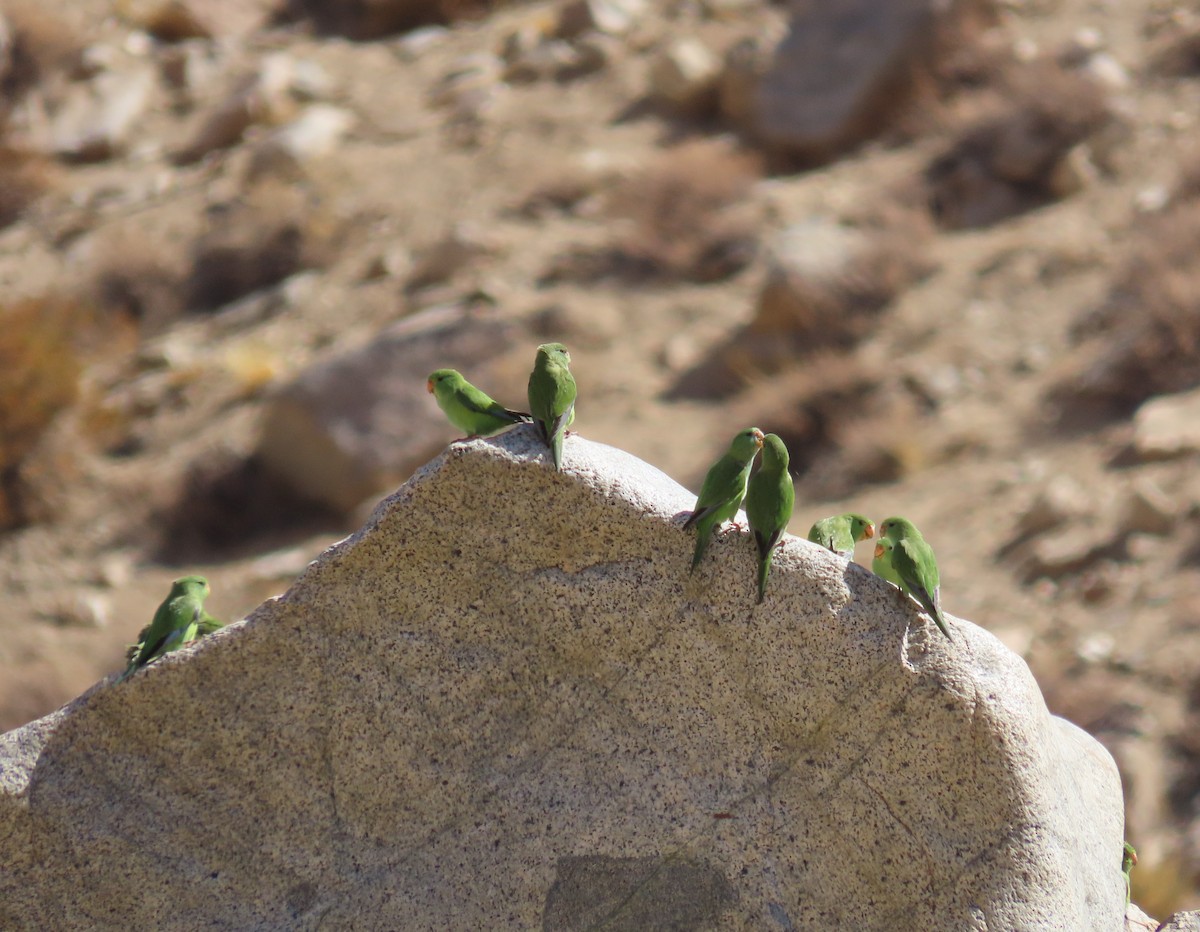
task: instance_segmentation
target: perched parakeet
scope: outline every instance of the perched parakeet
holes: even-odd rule
[[[762,604],[774,550],[785,530],[792,514],[795,495],[793,481],[789,472],[789,456],[786,446],[780,437],[773,433],[764,436],[762,443],[762,465],[749,481],[745,497],[745,511],[758,548],[759,562],[757,603]]]
[[[891,555],[893,543],[890,539],[881,538],[877,543],[874,549],[874,556],[872,564],[872,572],[898,587],[902,586],[900,578],[892,566]]]
[[[209,585],[206,579],[200,576],[187,576],[174,580],[169,594],[156,611],[152,621],[139,635],[139,642],[128,654],[129,665],[117,682],[124,680],[136,670],[157,658],[188,643],[196,637],[199,624],[204,615],[203,602],[209,593]]]
[[[1138,862],[1137,853],[1133,845],[1126,841],[1124,844],[1122,860],[1122,871],[1124,878],[1126,889],[1126,906],[1130,905],[1131,897],[1131,873],[1132,869]]]
[[[489,436],[520,423],[527,423],[533,420],[530,415],[505,408],[489,396],[472,385],[455,369],[439,369],[432,373],[427,380],[427,388],[454,426],[472,436]]]
[[[933,550],[913,524],[905,518],[891,517],[880,524],[880,544],[876,546],[873,566],[878,574],[893,582],[915,599],[932,618],[945,636],[952,639],[944,616],[940,607],[940,584],[938,568]]]
[[[528,382],[528,400],[533,419],[538,425],[544,441],[551,450],[555,470],[561,470],[563,440],[566,429],[574,420],[574,409],[577,390],[575,381],[569,370],[570,355],[562,343],[549,343],[538,346],[534,367]]]
[[[874,524],[862,515],[854,513],[847,513],[822,519],[813,524],[808,533],[807,539],[845,557],[852,557],[856,542],[874,537],[875,529]]]
[[[764,440],[763,432],[757,428],[747,428],[735,436],[727,453],[715,462],[706,475],[694,509],[684,525],[685,530],[695,524],[697,537],[690,571],[694,571],[708,546],[713,530],[736,514],[746,493],[748,479],[753,461]]]

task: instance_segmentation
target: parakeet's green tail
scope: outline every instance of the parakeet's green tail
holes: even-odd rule
[[[693,572],[701,561],[706,551],[710,537],[709,533],[702,530],[698,530],[697,535],[693,558],[690,566],[689,573]]]
[[[938,627],[949,640],[953,641],[948,625],[939,606],[931,614]]]
[[[760,558],[758,574],[758,589],[757,604],[762,604],[764,600],[766,586],[772,561],[774,548],[773,547],[768,550],[766,554]]]
[[[554,467],[557,471],[561,471],[562,466],[563,448],[565,429],[557,431],[551,439],[551,450]]]

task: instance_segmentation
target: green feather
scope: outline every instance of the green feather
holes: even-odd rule
[[[528,382],[528,400],[533,420],[537,423],[543,440],[550,449],[555,469],[561,471],[563,439],[566,430],[574,421],[577,390],[575,381],[569,370],[570,355],[561,343],[551,343],[538,346],[534,367]]]
[[[167,597],[159,606],[150,624],[139,633],[139,642],[127,654],[128,666],[117,682],[123,681],[134,672],[162,655],[185,645],[195,638],[201,621],[204,616],[203,603],[209,592],[209,585],[206,579],[200,576],[187,576],[175,580]]]
[[[737,512],[745,495],[752,463],[763,442],[763,433],[757,428],[747,428],[735,436],[728,451],[714,463],[706,475],[694,509],[684,525],[685,530],[695,524],[697,537],[690,571],[694,571],[706,551],[712,532],[724,521],[732,518]]]
[[[890,543],[890,548],[884,548],[896,581],[900,588],[914,598],[933,619],[945,636],[952,639],[945,617],[940,607],[940,579],[936,560],[933,550],[913,524],[905,518],[892,517],[885,520],[880,526],[881,542],[886,538]]]
[[[822,519],[814,523],[808,533],[807,539],[843,556],[852,557],[857,542],[874,536],[875,530],[873,523],[863,516],[855,513],[846,513]]]
[[[762,464],[759,470],[749,481],[745,499],[745,507],[750,528],[755,538],[759,559],[757,603],[762,603],[775,547],[780,540],[792,515],[795,494],[793,482],[789,472],[789,454],[781,438],[772,433],[765,436],[762,448]]]
[[[531,421],[530,415],[505,408],[485,393],[469,383],[458,371],[451,369],[439,369],[432,373],[427,380],[428,390],[434,394],[437,403],[454,426],[466,432],[468,436],[489,436],[520,423]]]

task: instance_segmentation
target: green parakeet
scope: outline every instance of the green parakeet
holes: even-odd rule
[[[117,682],[123,681],[135,671],[157,658],[188,643],[195,638],[201,620],[204,615],[203,602],[209,593],[209,585],[206,579],[200,576],[187,576],[175,580],[167,597],[159,606],[151,622],[139,635],[139,642],[128,654],[129,665]]]
[[[880,545],[876,546],[874,566],[882,561],[890,566],[892,575],[876,572],[893,582],[915,599],[932,618],[945,636],[952,639],[944,616],[940,607],[940,584],[938,568],[933,550],[913,524],[905,518],[891,517],[880,524]],[[881,546],[885,540],[889,542],[889,546]]]
[[[1122,871],[1124,878],[1126,889],[1126,906],[1130,905],[1131,897],[1131,872],[1133,867],[1138,863],[1138,859],[1136,849],[1128,842],[1124,843],[1122,862]]]
[[[757,428],[748,428],[735,435],[728,451],[714,463],[706,475],[694,509],[684,525],[684,530],[696,524],[696,542],[690,572],[694,570],[702,558],[714,529],[736,514],[744,498],[753,461],[764,440],[763,432]]]
[[[877,575],[898,587],[902,586],[900,578],[892,566],[891,555],[893,543],[890,539],[881,538],[877,543],[874,549],[874,556],[872,564],[872,571]]]
[[[427,388],[454,426],[466,432],[468,436],[490,436],[517,424],[530,422],[532,418],[527,414],[507,409],[468,382],[456,369],[439,369],[432,373],[427,380]]]
[[[563,440],[566,429],[574,420],[574,409],[577,391],[576,383],[569,370],[570,355],[562,343],[549,343],[538,346],[534,367],[528,382],[528,400],[533,419],[538,425],[543,439],[551,451],[555,470],[561,470]]]
[[[847,513],[822,519],[813,524],[808,533],[807,539],[845,557],[852,557],[856,542],[874,537],[875,529],[874,524],[862,515],[854,513]]]
[[[779,543],[792,514],[795,495],[793,481],[789,472],[789,456],[786,446],[780,437],[773,433],[764,436],[762,443],[762,463],[759,470],[750,478],[745,496],[745,510],[758,550],[759,562],[757,603],[762,604],[775,546]]]

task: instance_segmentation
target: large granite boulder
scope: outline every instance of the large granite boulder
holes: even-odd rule
[[[0,739],[0,929],[593,929],[1120,930],[1123,926],[1122,801],[1116,766],[1096,740],[1048,712],[1027,666],[981,627],[955,620],[951,642],[889,584],[802,539],[787,538],[776,559],[766,603],[754,605],[754,551],[746,531],[727,526],[694,576],[687,573],[693,538],[680,527],[694,497],[657,470],[622,452],[570,436],[564,473],[554,473],[531,427],[495,439],[457,442],[381,504],[363,529],[320,556],[284,596],[264,604],[248,619],[160,661],[121,685],[101,684],[67,708]]]

